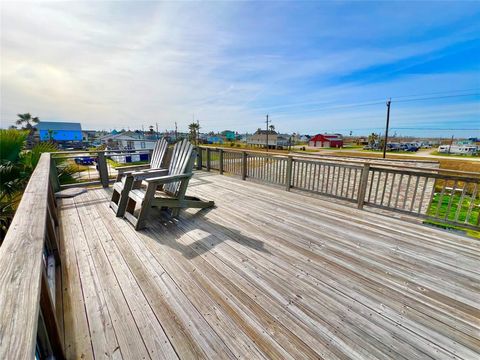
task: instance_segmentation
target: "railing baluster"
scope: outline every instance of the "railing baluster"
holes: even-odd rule
[[[390,207],[392,195],[393,195],[393,190],[395,182],[396,176],[398,174],[394,173],[393,176],[393,177],[390,188],[388,200],[388,205],[386,206]]]
[[[367,199],[366,201],[370,203],[371,199],[373,183],[374,183],[375,174],[375,170],[373,169],[372,168],[371,175],[370,184]]]
[[[411,180],[411,176],[410,174],[408,175],[407,184],[405,190],[405,192],[403,202],[402,209],[404,210],[406,206],[407,198],[408,200],[408,195],[410,187]]]
[[[401,174],[398,186],[396,197],[395,203],[394,207],[397,208],[399,198],[401,187],[402,182],[403,178],[403,176],[405,175]]]
[[[470,198],[470,203],[466,216],[464,223],[468,224],[470,219],[472,209],[476,200],[478,185],[476,182],[474,185],[474,189]],[[479,219],[480,217],[480,212],[479,214]]]
[[[447,207],[446,212],[444,219],[447,220],[448,220],[448,218],[453,200],[455,196],[456,190],[456,189],[458,182],[456,179],[454,182],[454,184],[450,194],[450,199],[449,199]]]
[[[465,195],[467,186],[467,182],[463,182],[463,187],[461,196],[459,202],[458,202],[456,211],[454,221],[457,223],[460,212],[461,208],[462,208]]]
[[[388,181],[389,173],[387,172],[386,171],[385,176],[386,174],[383,186],[382,195],[380,205],[384,206],[383,205],[384,198],[385,196],[387,183]]]
[[[423,206],[423,201],[426,189],[428,185],[428,182],[429,178],[427,177],[426,176],[425,181],[422,191],[420,199],[419,207],[417,213],[420,214]]]
[[[412,212],[414,207],[415,199],[416,201],[416,196],[418,189],[419,182],[420,178],[421,177],[417,175],[416,178],[414,190],[413,196],[412,197],[412,201],[410,207],[410,212]]]
[[[437,204],[436,212],[435,213],[435,217],[437,217],[439,216],[439,212],[442,204],[443,203],[443,199],[447,183],[447,180],[444,180],[442,189],[438,197]]]

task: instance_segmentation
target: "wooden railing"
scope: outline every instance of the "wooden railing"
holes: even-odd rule
[[[56,295],[61,289],[60,261],[57,230],[58,221],[56,203],[52,184],[56,186],[56,175],[51,162],[50,154],[44,152],[29,181],[3,243],[0,247],[0,359],[19,359],[46,358],[53,356],[57,359],[65,358],[57,315],[61,313],[60,302]]]
[[[117,173],[114,167],[110,165],[108,159],[122,158],[135,156],[144,158],[148,163],[151,154],[151,150],[130,150],[126,151],[112,150],[86,150],[84,151],[65,151],[52,153],[52,159],[59,174],[66,173],[71,173],[70,178],[71,182],[59,185],[63,188],[94,185],[101,185],[105,187],[116,178]],[[87,163],[88,159],[92,163]],[[82,164],[82,160],[86,165]]]
[[[367,160],[324,158],[317,158],[309,156],[285,155],[272,154],[255,151],[246,151],[207,147],[198,147],[197,169],[217,170],[221,173],[228,173],[258,181],[283,186],[288,191],[295,189],[332,197],[355,203],[360,210],[365,206],[404,213],[428,219],[437,222],[458,225],[478,230],[480,226],[480,174],[442,169],[432,166],[431,162],[426,162],[427,167],[416,166],[410,162],[402,163],[392,163],[375,159]]]

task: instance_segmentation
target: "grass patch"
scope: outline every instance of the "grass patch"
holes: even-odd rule
[[[459,226],[450,224],[447,224],[440,222],[432,220],[426,220],[422,222],[425,224],[432,225],[434,225],[433,226],[448,230],[453,230],[464,233],[464,234],[474,238],[480,239],[480,231],[474,230],[472,229]]]
[[[455,194],[453,195],[447,194],[442,197],[440,193],[435,193],[427,213],[428,216],[443,218],[450,221],[454,221],[458,210],[458,222],[464,222],[467,218],[469,208],[472,206],[472,209],[468,218],[468,224],[476,226],[480,215],[480,200],[478,197],[472,200],[467,194],[461,202],[461,194]],[[435,220],[426,220],[423,222],[429,224],[447,229],[452,229],[461,231],[466,233],[467,235],[480,238],[480,230],[473,230],[461,226],[461,224],[457,225],[446,224]],[[450,209],[448,205],[451,199]]]
[[[111,159],[107,159],[108,164],[112,167],[115,168],[124,166],[128,166],[139,165],[148,164],[148,161],[138,161],[134,162],[124,163],[117,162]]]
[[[432,153],[431,151],[431,155],[442,156],[446,157],[463,158],[478,158],[480,157],[479,154],[474,154],[476,155],[470,154],[455,154],[441,153],[437,151],[433,151]]]

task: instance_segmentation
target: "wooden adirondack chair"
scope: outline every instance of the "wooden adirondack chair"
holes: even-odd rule
[[[128,198],[128,192],[134,188],[140,187],[143,179],[148,177],[166,175],[169,169],[162,169],[161,166],[167,151],[168,143],[164,137],[160,140],[158,140],[152,153],[150,164],[126,166],[117,168],[118,173],[116,181],[113,186],[113,194],[110,202],[110,206],[115,212],[117,217],[123,217]]]
[[[167,174],[163,176],[146,178],[145,180],[148,184],[147,189],[134,189],[129,192],[126,210],[124,217],[138,230],[144,228],[148,214],[152,206],[171,209],[173,217],[178,216],[181,208],[206,208],[214,206],[214,201],[203,201],[197,197],[185,196],[189,181],[193,175],[192,171],[196,155],[193,146],[187,140],[183,140],[175,145],[170,165]],[[161,192],[157,191],[158,185],[164,185]]]

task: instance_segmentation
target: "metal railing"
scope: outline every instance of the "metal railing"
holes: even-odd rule
[[[435,222],[452,224],[479,230],[480,226],[480,175],[470,172],[462,172],[431,167],[432,163],[427,163],[428,167],[413,166],[409,164],[390,163],[376,160],[351,160],[328,158],[315,158],[304,156],[271,154],[254,151],[245,151],[206,147],[199,147],[197,154],[197,169],[218,170],[221,174],[227,173],[266,183],[283,186],[288,191],[295,189],[332,197],[356,203],[360,210],[365,206],[408,214],[424,218]]]

